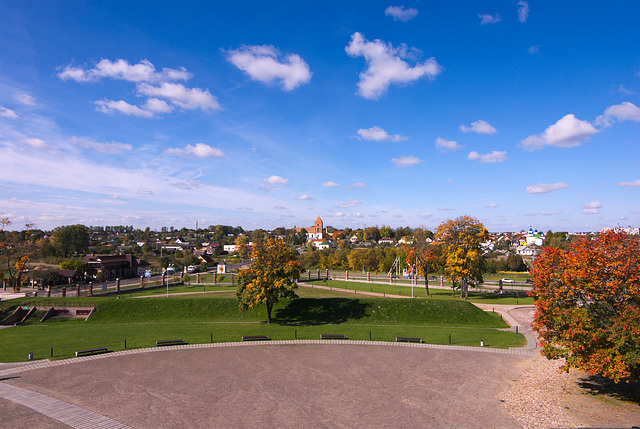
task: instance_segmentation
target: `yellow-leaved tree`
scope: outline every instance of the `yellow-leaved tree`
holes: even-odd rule
[[[484,261],[482,257],[481,243],[487,240],[488,232],[480,221],[472,217],[464,215],[452,220],[445,221],[438,227],[435,236],[435,242],[441,249],[445,258],[444,272],[451,278],[454,296],[456,287],[460,288],[465,300],[468,299],[468,287],[483,281]]]
[[[281,298],[298,298],[294,290],[298,288],[296,283],[302,270],[300,263],[295,260],[295,254],[284,241],[278,238],[271,238],[255,244],[252,251],[252,261],[249,268],[242,270],[238,277],[238,288],[236,294],[237,299],[242,309],[252,308],[257,305],[265,304],[267,308],[267,323],[271,323],[271,315],[273,306]]]

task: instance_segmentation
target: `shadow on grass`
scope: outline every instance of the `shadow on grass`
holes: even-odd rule
[[[613,380],[597,375],[584,375],[577,380],[577,385],[590,395],[603,395],[626,402],[640,405],[640,382],[629,381],[629,383],[622,381],[616,384]]]
[[[366,316],[366,310],[372,304],[365,304],[356,299],[338,298],[299,298],[291,301],[285,308],[276,310],[275,315],[275,322],[282,325],[294,325],[298,326],[332,324],[338,324],[346,322],[349,319],[360,319]]]

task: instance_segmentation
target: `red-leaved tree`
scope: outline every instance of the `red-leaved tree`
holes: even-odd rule
[[[640,242],[638,237],[616,232],[606,232],[594,238],[585,237],[572,243],[565,249],[547,247],[535,262],[532,272],[534,287],[531,293],[537,306],[533,327],[539,334],[542,353],[550,359],[566,358],[565,370],[574,367],[590,373],[598,373],[617,382],[623,379],[640,381]]]

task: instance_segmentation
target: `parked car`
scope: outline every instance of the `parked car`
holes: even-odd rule
[[[515,283],[515,281],[511,279],[507,278],[503,278],[501,279],[502,283]]]

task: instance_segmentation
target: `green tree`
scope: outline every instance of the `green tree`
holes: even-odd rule
[[[29,223],[25,224],[25,230],[18,232],[11,232],[5,231],[5,228],[12,224],[10,218],[2,218],[0,221],[0,279],[7,278],[14,291],[19,292],[27,264],[36,249],[36,245],[35,240],[32,240],[31,234],[34,229],[34,223]]]
[[[271,323],[271,317],[273,306],[281,298],[297,298],[295,291],[302,267],[296,260],[295,254],[282,239],[272,238],[255,244],[252,253],[252,261],[249,268],[242,270],[238,277],[238,288],[236,294],[237,299],[241,308],[245,309],[260,305],[265,304],[267,309],[267,323]]]
[[[445,274],[451,278],[455,295],[455,288],[458,284],[465,299],[468,300],[468,287],[483,281],[484,264],[480,244],[487,239],[488,233],[483,224],[475,218],[468,216],[461,216],[453,220],[444,221],[437,229],[435,236],[435,241],[442,251],[445,258],[444,268]]]
[[[78,224],[76,225],[71,225],[58,227],[53,232],[54,239],[63,254],[65,258],[71,254],[75,253],[79,255],[87,250],[90,243],[88,229],[83,225]]]
[[[566,249],[545,247],[541,255],[535,260],[532,272],[534,287],[531,293],[537,308],[533,324],[540,337],[543,355],[551,359],[565,358],[566,362],[562,369],[577,368],[592,373],[599,373],[616,381],[626,378],[640,381],[640,243],[638,238],[622,233],[608,232],[594,238],[584,237],[570,244]]]
[[[84,274],[88,269],[87,265],[79,259],[68,259],[70,260],[62,261],[59,265],[61,270],[74,270],[80,274]]]

